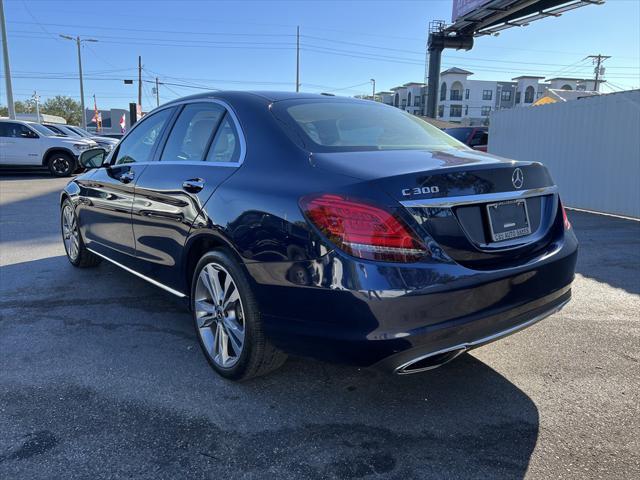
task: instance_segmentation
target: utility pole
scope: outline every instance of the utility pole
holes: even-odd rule
[[[140,115],[142,111],[142,67],[141,56],[138,56],[138,104],[140,111]]]
[[[39,104],[40,97],[35,90],[32,96],[32,97],[35,103],[36,116],[36,120],[39,124],[41,120]]]
[[[300,86],[300,77],[299,73],[300,61],[300,28],[301,27],[297,26],[296,43],[296,92],[299,92]]]
[[[4,13],[3,0],[0,0],[0,26],[3,49],[3,57],[5,76],[5,82],[7,94],[7,98],[9,118],[15,119],[15,108],[13,98],[12,86],[10,68],[8,45],[7,38],[6,25]]]
[[[157,76],[155,79],[156,91],[156,96],[157,106],[158,108],[160,104],[159,89],[159,81]]]
[[[80,98],[82,114],[81,117],[81,125],[83,129],[86,129],[86,117],[84,97],[83,76],[82,66],[81,49],[81,42],[98,42],[94,39],[81,39],[80,36],[73,37],[68,35],[62,35],[61,33],[60,37],[69,40],[75,40],[77,45],[78,64],[79,68],[80,92]]]
[[[591,55],[584,58],[586,59],[591,58],[593,62],[596,66],[594,70],[595,73],[594,88],[595,92],[599,91],[599,84],[601,72],[601,64],[607,59],[612,57],[599,54],[597,55]],[[604,73],[604,69],[602,69],[602,73]]]
[[[375,83],[376,83],[375,79],[371,78],[370,80],[372,83],[372,100],[375,101],[375,90],[376,92]]]

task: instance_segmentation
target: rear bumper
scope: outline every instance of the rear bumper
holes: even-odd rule
[[[404,265],[363,262],[337,252],[332,252],[315,261],[247,264],[261,308],[267,334],[276,345],[289,353],[337,362],[395,370],[413,359],[456,348],[474,348],[529,326],[561,308],[570,298],[577,256],[577,242],[573,233],[569,232],[534,259],[521,266],[495,271],[474,271],[457,264],[440,262]]]

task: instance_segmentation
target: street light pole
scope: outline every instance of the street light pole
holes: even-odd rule
[[[7,40],[6,25],[4,13],[3,0],[0,0],[0,26],[3,49],[3,56],[5,75],[5,82],[7,93],[7,98],[9,118],[15,119],[15,108],[13,98],[12,86],[10,68],[8,45]]]
[[[81,42],[98,42],[94,39],[82,39],[77,35],[75,39],[71,36],[65,35],[59,35],[63,38],[69,40],[75,40],[77,45],[78,63],[79,69],[80,91],[80,100],[82,113],[81,118],[81,125],[83,129],[86,129],[86,118],[84,97],[83,76],[82,68],[81,47]]]
[[[370,80],[372,83],[372,100],[375,101],[375,83],[376,83],[375,79],[371,78]]]

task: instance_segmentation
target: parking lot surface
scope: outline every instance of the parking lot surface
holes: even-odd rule
[[[640,478],[640,222],[572,211],[569,215],[582,246],[572,301],[563,311],[522,332],[479,349],[439,369],[424,374],[395,377],[372,371],[293,358],[270,376],[239,384],[224,381],[213,373],[199,349],[189,315],[173,297],[106,262],[95,269],[77,270],[67,262],[58,229],[58,194],[66,181],[35,173],[3,173],[0,180],[0,479],[60,478],[292,478],[296,479],[417,478]]]

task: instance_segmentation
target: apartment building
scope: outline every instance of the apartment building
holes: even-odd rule
[[[441,72],[440,81],[437,118],[445,121],[470,125],[480,125],[487,124],[491,111],[507,108],[530,106],[538,99],[544,96],[548,89],[588,91],[594,89],[594,81],[590,79],[559,77],[546,79],[540,76],[518,76],[509,81],[490,81],[468,79],[474,72],[454,67]],[[416,115],[424,115],[426,107],[427,87],[424,83],[410,82],[394,88],[387,92],[376,92],[376,100],[402,109]]]

